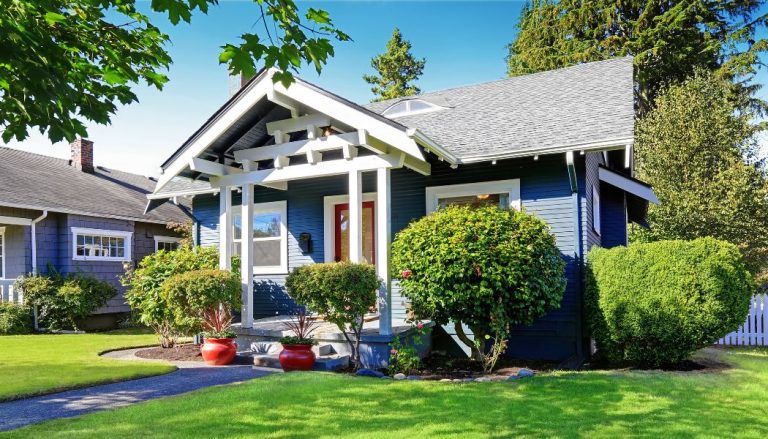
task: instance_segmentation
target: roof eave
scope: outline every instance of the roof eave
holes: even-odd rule
[[[569,152],[594,152],[621,149],[634,144],[634,138],[630,137],[626,138],[612,139],[586,143],[566,145],[560,145],[551,147],[541,148],[529,149],[491,154],[486,154],[474,156],[462,157],[458,159],[458,164],[469,164],[508,159],[531,157],[541,155],[557,154]]]

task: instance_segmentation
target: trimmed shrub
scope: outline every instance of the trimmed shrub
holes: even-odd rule
[[[598,357],[613,363],[627,363],[645,367],[655,367],[674,364],[686,359],[696,350],[711,344],[744,322],[755,286],[740,251],[735,245],[711,238],[702,238],[691,241],[672,240],[607,249],[595,248],[588,255],[586,306],[588,323],[598,350]]]
[[[57,273],[49,275],[34,275],[21,278],[17,281],[24,294],[25,304],[37,308],[39,321],[41,325],[50,329],[78,329],[78,322],[90,315],[109,301],[117,292],[113,285],[81,273],[75,273],[64,276]]]
[[[177,250],[157,252],[147,256],[141,260],[137,269],[128,271],[122,280],[123,284],[128,287],[125,295],[125,299],[137,315],[140,322],[153,329],[158,336],[162,347],[174,347],[179,336],[188,333],[189,328],[177,326],[172,310],[168,305],[162,293],[163,283],[169,278],[177,274],[195,270],[208,269],[217,269],[219,258],[218,250],[214,247],[195,247],[183,246]]]
[[[292,298],[317,313],[323,315],[324,319],[337,325],[350,346],[352,360],[357,367],[361,367],[359,347],[364,315],[375,306],[380,281],[373,265],[338,262],[306,265],[293,270],[286,279],[286,288]],[[352,332],[353,338],[349,337],[348,332]]]
[[[204,269],[191,271],[175,275],[167,279],[163,284],[162,293],[164,299],[173,315],[177,328],[185,328],[188,334],[205,331],[207,337],[222,338],[234,336],[229,329],[232,318],[231,311],[233,307],[240,307],[242,290],[239,277],[230,271],[214,269]]]
[[[33,322],[31,309],[27,306],[13,303],[0,303],[0,335],[9,335],[28,334],[33,331]]]
[[[564,274],[565,262],[546,223],[528,213],[491,207],[449,206],[413,222],[396,235],[392,248],[393,277],[399,278],[403,294],[412,301],[413,310],[417,317],[430,319],[442,325],[453,321],[460,339],[473,350],[473,358],[483,361],[486,370],[491,370],[498,358],[506,349],[506,341],[513,325],[531,325],[534,319],[559,306],[566,286]],[[475,340],[470,340],[463,332],[461,323],[465,324],[474,332]]]

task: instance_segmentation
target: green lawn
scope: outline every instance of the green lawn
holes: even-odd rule
[[[156,363],[136,362],[99,358],[98,353],[109,350],[157,344],[157,338],[153,334],[134,330],[87,334],[0,336],[0,400],[13,399],[34,394],[49,393],[59,390],[106,382],[111,382],[164,373],[174,370],[174,366]]]
[[[768,437],[768,350],[743,352],[708,350],[705,355],[734,364],[732,369],[711,373],[640,372],[612,371],[557,373],[517,382],[453,384],[434,382],[396,382],[331,374],[309,373],[278,374],[243,384],[208,389],[185,395],[72,419],[49,422],[10,433],[11,437],[136,437],[147,434],[156,437],[360,438],[483,437],[617,437],[634,436],[657,437]]]

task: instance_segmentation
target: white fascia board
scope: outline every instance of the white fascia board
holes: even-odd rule
[[[652,188],[637,181],[605,168],[600,167],[599,170],[599,180],[616,187],[655,204],[660,204],[660,203]]]
[[[14,208],[31,210],[46,211],[46,210],[52,213],[60,213],[85,216],[100,218],[106,218],[129,221],[166,225],[169,221],[163,221],[146,218],[120,215],[115,215],[103,213],[99,213],[63,208],[50,207],[13,203],[1,202],[0,206]],[[169,197],[163,196],[162,198],[167,198]],[[218,187],[214,190],[218,191]]]
[[[401,155],[385,155],[383,156],[368,156],[358,157],[351,160],[341,159],[321,162],[316,164],[308,164],[294,165],[281,169],[269,169],[253,171],[241,174],[218,177],[211,177],[211,187],[240,186],[250,184],[266,184],[283,182],[302,179],[313,178],[346,174],[351,171],[369,171],[381,168],[394,168],[402,166]]]
[[[452,165],[458,164],[459,162],[458,158],[422,132],[417,129],[409,128],[407,131],[408,136],[414,139],[418,143],[422,145],[427,149],[431,151]]]
[[[623,138],[621,139],[611,139],[587,143],[576,144],[555,146],[551,147],[530,149],[477,156],[473,156],[465,157],[459,160],[458,164],[466,164],[484,162],[489,161],[527,157],[539,155],[558,154],[569,152],[591,151],[602,151],[624,149],[629,144],[634,144],[634,138]]]
[[[0,216],[0,224],[8,225],[12,225],[29,226],[32,224],[32,219],[28,218],[16,217],[4,216]]]
[[[155,193],[160,191],[175,177],[188,167],[191,159],[196,158],[230,127],[242,117],[255,105],[266,96],[269,91],[273,89],[272,76],[271,70],[264,73],[262,78],[249,84],[247,90],[228,108],[224,110],[216,120],[194,139],[187,149],[167,166],[158,180]]]
[[[404,131],[364,113],[343,103],[322,94],[306,86],[300,82],[295,82],[287,88],[278,83],[274,85],[276,92],[291,98],[307,106],[315,109],[349,126],[368,131],[371,135],[380,139],[394,147],[424,162],[424,157],[415,141],[409,137]]]

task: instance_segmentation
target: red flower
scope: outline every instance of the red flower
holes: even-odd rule
[[[411,270],[407,269],[405,270],[403,270],[402,275],[403,278],[406,279],[410,277],[412,273]]]
[[[390,352],[392,355],[396,355],[398,351],[395,349],[391,349]]]
[[[416,327],[418,328],[416,329],[423,329],[424,325],[422,322],[418,322],[420,323],[417,323]]]

